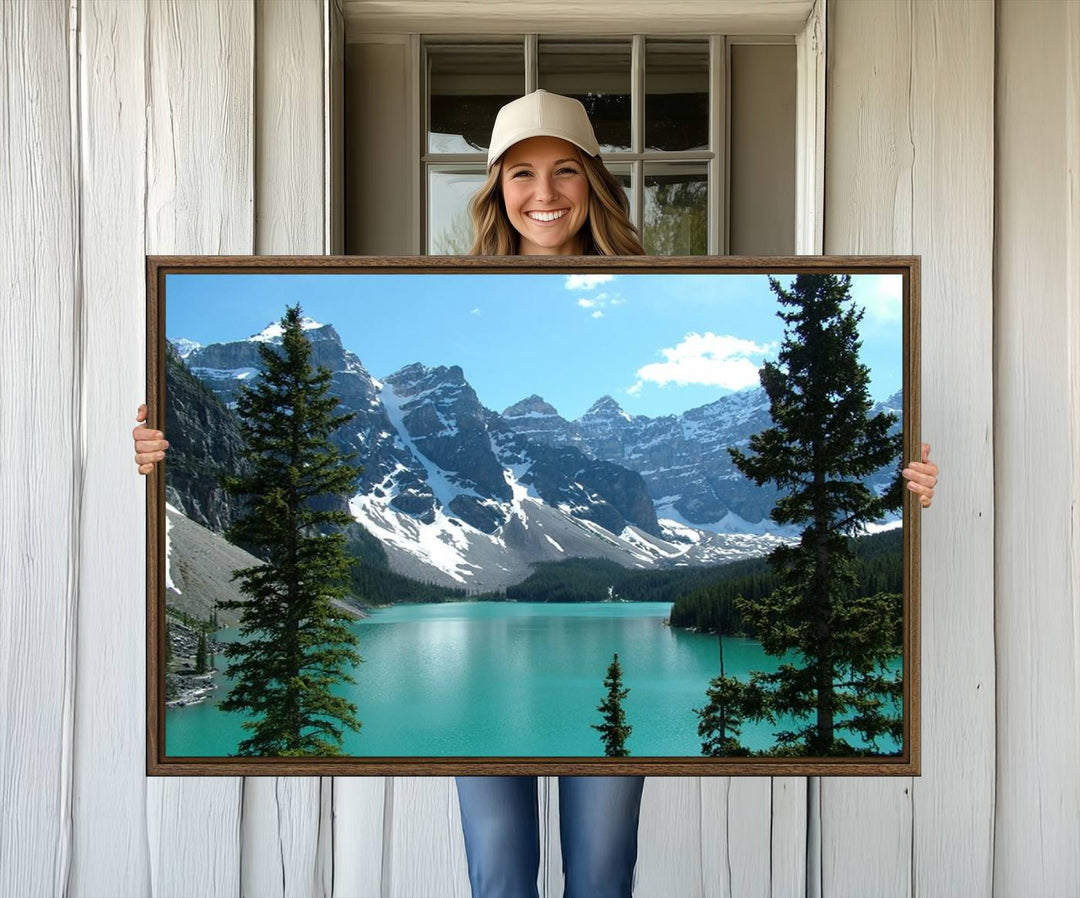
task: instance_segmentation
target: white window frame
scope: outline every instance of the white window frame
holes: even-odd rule
[[[634,202],[631,217],[640,227],[644,201],[644,164],[649,161],[706,161],[709,210],[708,254],[727,255],[729,243],[728,200],[729,169],[730,47],[738,43],[796,44],[796,254],[820,254],[823,250],[825,81],[825,0],[817,0],[801,31],[795,34],[709,36],[709,137],[712,150],[653,154],[640,152],[644,138],[643,93],[645,39],[650,36],[660,40],[694,36],[682,34],[636,34],[632,36],[631,83],[632,153],[610,154],[612,162],[631,163]],[[429,246],[426,175],[428,163],[475,163],[476,154],[427,154],[427,43],[502,43],[520,39],[524,45],[526,93],[537,88],[538,43],[541,34],[410,34],[410,146],[413,197],[417,200],[410,204],[410,231],[417,255]],[[582,41],[626,35],[580,34]],[[565,37],[551,32],[553,38]]]

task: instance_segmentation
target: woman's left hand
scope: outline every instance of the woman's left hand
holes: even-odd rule
[[[921,462],[911,462],[902,470],[902,475],[907,481],[907,488],[918,496],[922,507],[926,508],[930,506],[932,502],[938,477],[938,466],[929,460],[930,445],[926,443],[921,443]]]

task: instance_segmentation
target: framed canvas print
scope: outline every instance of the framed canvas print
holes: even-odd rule
[[[622,258],[147,257],[149,425],[165,432],[171,448],[148,479],[147,758],[151,774],[507,774],[790,775],[919,774],[919,506],[899,475],[904,462],[919,459],[919,262],[918,257]]]

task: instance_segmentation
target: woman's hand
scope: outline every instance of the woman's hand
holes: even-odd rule
[[[911,462],[902,470],[902,475],[907,481],[907,488],[918,496],[922,507],[926,508],[931,505],[938,477],[938,466],[929,460],[930,445],[926,443],[921,443],[921,462]]]
[[[134,441],[135,457],[139,473],[145,475],[153,469],[155,463],[162,460],[165,454],[164,450],[169,446],[162,432],[148,428],[143,423],[134,428],[132,432]],[[136,421],[143,422],[147,419],[147,406],[143,404],[139,406],[136,417]]]

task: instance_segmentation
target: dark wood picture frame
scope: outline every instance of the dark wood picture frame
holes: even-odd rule
[[[903,491],[902,745],[899,754],[826,757],[733,756],[563,757],[414,756],[225,757],[167,756],[165,730],[166,686],[166,473],[160,463],[147,478],[147,773],[151,775],[597,775],[920,775],[920,504],[907,489]],[[891,274],[903,277],[902,313],[897,327],[902,333],[902,439],[904,460],[920,458],[920,257],[914,256],[731,257],[595,257],[581,258],[351,257],[315,256],[280,257],[147,256],[147,369],[148,425],[171,436],[165,426],[166,276],[180,274],[290,274],[533,275],[706,275]],[[602,685],[597,678],[596,699],[601,699]]]

